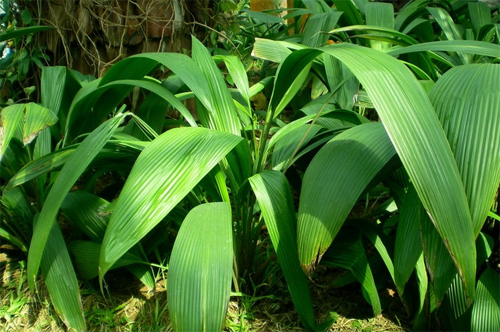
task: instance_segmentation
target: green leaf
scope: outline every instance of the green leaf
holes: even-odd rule
[[[148,145],[139,156],[124,186],[110,220],[103,242],[100,261],[101,279],[106,272],[122,255],[142,238],[168,214],[218,162],[222,160],[242,139],[235,135],[203,128],[191,128],[187,127],[169,130]]]
[[[33,33],[45,31],[53,29],[53,27],[49,26],[32,26],[34,27],[30,27],[16,28],[18,29],[8,31],[1,34],[0,35],[0,42],[2,42],[22,36],[25,36]]]
[[[64,133],[67,118],[67,114],[70,108],[72,101],[81,87],[82,85],[71,71],[65,67],[59,66],[49,66],[44,68],[43,66],[40,87],[41,85],[41,96],[42,106],[46,107],[54,112],[58,116],[59,120],[60,132]]]
[[[28,258],[28,283],[31,289],[34,289],[34,284],[38,271],[43,252],[49,237],[49,233],[62,203],[67,194],[86,168],[112,135],[123,119],[126,115],[121,114],[116,117],[105,122],[90,134],[81,144],[72,155],[61,171],[51,189],[41,210],[38,225],[35,229],[31,243]]]
[[[57,119],[56,115],[50,110],[34,103],[30,103],[26,104],[18,104],[9,106],[2,109],[0,121],[1,121],[0,134],[1,141],[0,160],[1,160],[12,138],[20,125],[22,128],[22,140],[24,145],[28,144],[44,129],[56,123]]]
[[[377,26],[393,29],[394,27],[394,5],[387,3],[380,3],[370,2],[365,6],[366,14],[366,25]],[[374,40],[370,40],[370,44],[372,48],[383,51],[389,48],[391,44]],[[378,33],[374,34],[383,36],[385,34]]]
[[[226,203],[208,203],[193,208],[186,217],[181,226],[172,251],[167,282],[169,311],[173,329],[175,331],[222,331],[229,302],[231,287],[233,255],[231,211],[230,205]]]
[[[447,136],[457,163],[468,200],[474,232],[474,237],[477,237],[484,223],[489,212],[500,182],[500,154],[495,152],[500,150],[500,89],[500,67],[495,64],[477,64],[453,68],[445,73],[434,85],[429,95]]]
[[[327,13],[319,13],[311,16],[307,21],[305,26],[302,40],[302,44],[307,46],[312,47],[324,46],[329,38],[328,34],[323,33],[332,29],[336,26],[339,19],[342,14],[341,12],[332,12]]]
[[[269,106],[273,113],[273,117],[276,118],[298,92],[308,75],[313,59],[322,52],[311,49],[306,49],[297,51],[289,55],[279,66],[275,79],[273,92],[270,101]]]
[[[88,130],[92,130],[105,119],[108,114],[122,101],[124,97],[121,91],[128,91],[132,89],[136,86],[151,91],[166,101],[181,113],[191,126],[196,126],[196,122],[187,108],[166,88],[157,82],[146,80],[133,80],[129,79],[117,80],[112,81],[106,84],[101,84],[104,78],[100,81],[96,80],[86,85],[79,91],[72,104],[68,116],[68,121],[66,129],[65,143],[71,143],[75,137],[86,132]],[[94,109],[89,114],[88,109]]]
[[[500,53],[500,46],[490,43],[481,41],[459,40],[449,40],[445,41],[439,41],[407,46],[400,48],[394,48],[386,53],[393,56],[414,52],[435,51],[458,52],[473,54],[492,57],[498,57]]]
[[[63,321],[71,330],[80,331],[86,330],[86,327],[80,295],[79,286],[67,248],[61,231],[57,223],[53,222],[50,226],[49,236],[44,249],[41,250],[43,254],[40,265],[44,276],[46,285],[53,305],[56,311],[61,317]],[[39,218],[35,225],[34,233],[39,235],[39,228],[44,227]],[[30,254],[32,249],[30,246]]]
[[[192,40],[192,56],[194,61],[202,73],[202,77],[193,77],[193,81],[198,85],[203,82],[206,84],[202,87],[199,87],[200,92],[196,92],[194,88],[178,73],[176,73],[192,90],[197,98],[201,97],[201,91],[210,103],[203,103],[208,112],[208,124],[203,124],[207,127],[228,132],[240,136],[241,130],[234,103],[228,90],[221,74],[215,63],[207,50],[200,41],[193,37]],[[199,114],[201,120],[201,114]]]
[[[331,317],[321,324],[317,326],[312,305],[312,301],[308,286],[307,278],[301,269],[299,261],[297,257],[295,214],[293,203],[293,199],[290,187],[286,178],[282,173],[275,171],[265,171],[248,179],[255,194],[270,236],[274,249],[277,254],[280,265],[282,269],[293,301],[302,323],[307,330],[318,331],[325,331],[333,323]]]
[[[75,265],[80,278],[84,280],[89,280],[98,276],[98,269],[100,253],[102,245],[99,243],[88,241],[77,240],[70,243],[68,247],[74,259]],[[141,263],[145,264],[144,260],[128,251],[113,265],[112,269],[121,267],[137,263]]]
[[[418,261],[422,254],[422,243],[420,235],[420,223],[421,218],[428,218],[416,191],[412,184],[406,194],[400,213],[400,219],[397,227],[394,254],[395,278],[395,283],[400,294],[404,294],[404,288]]]
[[[488,267],[483,273],[480,278],[477,285],[477,296],[472,311],[471,331],[475,332],[486,331],[500,331],[500,276],[496,271]]]
[[[354,127],[338,135],[325,145],[316,155],[307,169],[304,176],[300,199],[298,215],[298,244],[299,258],[304,270],[310,275],[326,250],[330,245],[365,188],[386,163],[395,155],[395,151],[382,125],[378,123],[370,123]]]
[[[362,24],[364,23],[362,18],[361,16],[360,9],[357,8],[353,1],[354,0],[332,0],[335,5],[336,9],[343,13],[345,15],[341,18],[347,22],[347,25],[351,25]]]
[[[472,24],[477,37],[482,27],[492,23],[490,10],[487,4],[483,2],[469,2],[468,5],[469,13]]]
[[[109,213],[104,212],[110,203],[104,199],[82,190],[78,190],[68,193],[61,205],[61,209],[66,218],[75,226],[89,237],[93,242],[101,242],[105,233],[109,218]]]
[[[370,97],[395,148],[417,191],[422,202],[448,249],[459,271],[469,298],[473,300],[475,289],[474,285],[476,267],[475,260],[475,248],[471,217],[466,196],[458,168],[447,139],[431,103],[422,87],[407,68],[395,59],[381,52],[344,43],[322,49],[341,60],[361,82]]]

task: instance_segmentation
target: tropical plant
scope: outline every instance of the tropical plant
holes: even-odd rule
[[[251,292],[245,285],[260,284],[276,270],[273,254],[263,259],[259,253],[269,250],[263,234],[264,225],[303,326],[308,330],[323,331],[333,322],[333,314],[321,324],[316,323],[308,282],[319,264],[341,267],[351,271],[336,284],[358,281],[376,316],[384,309],[378,291],[389,278],[415,319],[414,328],[426,328],[428,313],[452,313],[460,327],[474,330],[496,329],[498,273],[486,263],[495,241],[482,229],[500,182],[499,135],[500,98],[498,65],[490,63],[500,52],[498,45],[480,41],[411,43],[405,34],[364,26],[375,33],[374,42],[357,45],[346,42],[325,47],[330,35],[317,33],[334,29],[340,19],[351,20],[383,11],[387,17],[386,6],[367,4],[361,12],[351,3],[342,13],[322,4],[310,17],[298,42],[257,39],[253,53],[258,57],[279,63],[276,74],[250,87],[242,61],[232,56],[212,56],[200,42],[193,38],[192,55],[157,53],[135,55],[117,63],[101,78],[93,80],[61,67],[43,68],[41,104],[16,104],[1,111],[2,223],[0,234],[28,253],[28,283],[33,290],[40,267],[54,306],[70,329],[86,330],[75,270],[82,279],[98,278],[103,289],[110,269],[125,267],[150,287],[155,282],[151,267],[158,264],[168,268],[168,304],[173,330],[222,330],[231,292]],[[250,99],[267,86],[272,91],[265,113],[252,109]],[[136,113],[128,112],[124,100],[138,86],[145,100]],[[147,75],[167,67],[170,72],[161,82]],[[181,100],[194,99],[197,121]],[[350,211],[361,202],[368,207],[359,215]],[[179,117],[164,120],[169,108],[179,111]],[[79,231],[63,237],[62,226]],[[358,29],[333,30],[334,36]],[[420,54],[402,59],[402,54]],[[337,8],[349,2],[336,2]]]

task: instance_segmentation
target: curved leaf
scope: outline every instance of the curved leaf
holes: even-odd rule
[[[300,199],[298,215],[298,248],[300,261],[306,273],[311,274],[321,257],[331,244],[360,195],[373,178],[391,158],[396,153],[382,125],[375,123],[369,123],[352,128],[335,137],[318,152],[307,169],[304,176]]]
[[[466,195],[455,160],[446,137],[427,95],[421,86],[404,64],[385,54],[377,51],[343,43],[323,48],[324,51],[341,60],[361,82],[371,99],[394,146],[418,193],[421,200],[457,266],[469,299],[473,299],[475,290],[475,244],[471,218]]]
[[[203,128],[193,128],[187,127],[170,130],[160,136],[148,145],[139,156],[124,186],[110,220],[103,242],[100,261],[101,280],[106,271],[127,251],[142,238],[170,212],[218,162],[219,162],[243,139],[235,135]]]
[[[477,64],[453,68],[445,73],[434,85],[429,95],[448,138],[457,163],[468,200],[474,231],[474,236],[477,237],[486,219],[500,182],[500,117],[500,66],[493,64]]]

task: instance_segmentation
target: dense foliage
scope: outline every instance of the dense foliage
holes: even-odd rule
[[[43,67],[39,102],[3,104],[0,133],[2,236],[28,256],[28,283],[33,291],[40,269],[56,310],[69,329],[86,330],[78,281],[97,279],[103,290],[109,270],[125,268],[149,287],[154,288],[156,269],[167,269],[169,315],[174,331],[222,331],[231,294],[255,293],[258,284],[273,284],[283,277],[305,330],[324,331],[332,325],[332,319],[317,323],[308,285],[319,265],[339,267],[349,271],[338,284],[358,283],[375,316],[385,309],[378,292],[388,282],[393,283],[407,311],[412,315],[414,330],[426,330],[436,318],[448,330],[494,331],[500,329],[500,276],[493,254],[498,248],[498,191],[500,180],[500,45],[498,9],[476,1],[411,1],[396,13],[390,3],[334,0],[297,3],[284,18],[251,11],[228,0],[220,11],[233,13],[239,23],[232,39],[240,54],[250,49],[262,67],[260,78],[248,77],[249,61],[230,54],[232,45],[213,39],[210,50],[193,37],[191,54],[149,53],[134,55],[114,64],[101,78],[93,78],[63,67]],[[2,40],[23,35],[22,29],[3,33]],[[152,77],[161,71],[163,80]]]

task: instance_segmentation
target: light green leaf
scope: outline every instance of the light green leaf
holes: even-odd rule
[[[433,87],[429,95],[447,136],[457,163],[468,200],[474,232],[474,237],[477,237],[484,223],[489,212],[500,182],[500,154],[496,152],[500,150],[500,89],[500,66],[493,64],[478,64],[453,68],[444,74]]]
[[[231,287],[233,255],[231,209],[228,203],[208,203],[193,208],[188,214],[182,224],[174,244],[169,265],[168,284],[168,302],[171,321],[174,331],[198,331],[209,332],[222,331],[229,302]]]
[[[290,187],[286,178],[282,173],[275,171],[265,171],[248,179],[255,194],[270,236],[274,249],[277,254],[280,265],[282,269],[293,301],[302,323],[307,330],[318,331],[324,331],[334,322],[329,318],[323,323],[317,326],[312,305],[312,301],[308,286],[307,278],[301,269],[299,261],[297,257],[296,236],[296,221],[292,195]]]
[[[85,331],[86,327],[80,295],[79,286],[67,248],[62,234],[58,224],[54,222],[50,226],[49,236],[44,249],[41,250],[43,254],[40,265],[44,276],[46,285],[53,305],[56,311],[70,330],[79,331]],[[39,228],[43,226],[39,219],[35,224],[34,234],[39,234]]]
[[[110,220],[103,242],[100,261],[101,279],[106,272],[121,256],[141,239],[171,211],[217,163],[221,161],[242,139],[235,135],[203,128],[191,128],[187,127],[169,130],[148,145],[139,156],[124,186]]]
[[[34,103],[30,103],[26,104],[18,104],[5,107],[1,112],[0,125],[0,142],[1,146],[0,151],[0,160],[1,160],[12,138],[20,125],[22,128],[22,140],[24,145],[28,144],[44,129],[55,124],[58,120],[55,114],[50,110]]]

